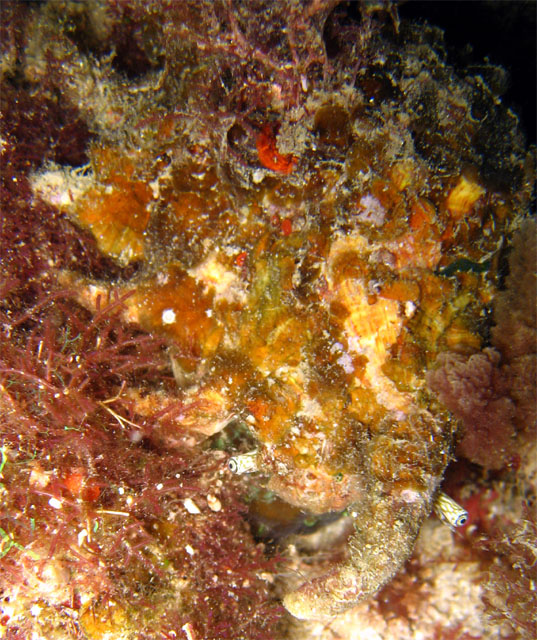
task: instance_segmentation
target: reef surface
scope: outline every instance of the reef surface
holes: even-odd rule
[[[100,411],[129,391],[132,412],[146,417],[175,406],[172,420],[157,432],[160,444],[171,451],[186,434],[213,443],[224,429],[248,430],[232,456],[232,466],[255,474],[249,481],[308,514],[344,513],[352,529],[341,559],[282,596],[286,609],[299,619],[329,619],[375,594],[399,572],[411,553],[421,525],[430,512],[465,418],[450,370],[488,354],[490,310],[501,283],[500,263],[509,239],[528,214],[533,182],[533,156],[526,151],[517,120],[480,76],[458,77],[445,61],[441,33],[432,27],[401,22],[392,3],[364,3],[354,20],[335,2],[252,2],[50,3],[34,13],[24,32],[24,48],[14,40],[4,45],[2,64],[14,105],[19,73],[53,99],[73,106],[81,123],[73,140],[84,158],[50,155],[27,172],[32,197],[56,212],[95,257],[89,266],[47,255],[55,279],[89,313],[99,315],[102,302],[120,296],[121,321],[163,339],[174,384],[159,390],[114,383],[114,394],[98,396]],[[490,460],[481,461],[490,468],[504,465],[509,445],[503,439]],[[161,540],[178,534],[158,519],[155,527]],[[505,438],[511,442],[531,419],[524,415]],[[18,368],[3,364],[8,389]]]

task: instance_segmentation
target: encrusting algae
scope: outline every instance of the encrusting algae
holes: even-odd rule
[[[304,3],[177,3],[148,12],[141,41],[151,61],[165,59],[164,65],[133,81],[106,66],[92,90],[83,79],[64,88],[98,134],[90,149],[88,166],[77,176],[67,168],[52,167],[34,175],[35,193],[61,206],[75,224],[93,235],[100,251],[123,267],[132,267],[128,279],[110,282],[85,279],[75,271],[61,274],[64,281],[78,286],[84,305],[102,291],[134,292],[125,299],[127,319],[167,338],[184,410],[179,424],[210,436],[237,419],[248,427],[258,446],[247,458],[236,456],[231,467],[267,476],[266,487],[291,505],[315,514],[344,511],[354,521],[346,558],[325,574],[284,595],[284,605],[297,619],[330,618],[379,591],[406,563],[423,520],[430,513],[452,451],[457,424],[426,386],[426,375],[442,352],[472,354],[484,345],[484,312],[497,288],[491,263],[527,211],[532,181],[513,114],[499,108],[481,79],[460,79],[444,64],[437,31],[393,22],[381,12],[365,10],[350,39],[334,35],[338,25],[337,2]],[[59,34],[54,46],[67,57],[62,73],[72,73],[84,54]],[[257,43],[248,23],[261,11],[273,49]],[[194,35],[190,11],[209,15]],[[106,120],[112,111],[121,118],[121,134]],[[490,114],[487,124],[473,112],[477,103]],[[99,93],[104,86],[109,109],[101,109]],[[481,151],[494,138],[495,156]],[[72,181],[79,187],[64,197]]]

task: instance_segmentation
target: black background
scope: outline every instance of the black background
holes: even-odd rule
[[[529,143],[536,143],[536,112],[537,74],[536,19],[537,3],[532,0],[407,0],[398,6],[400,18],[426,22],[444,29],[449,63],[459,70],[481,65],[486,61],[504,67],[510,76],[507,88],[501,101],[519,116],[521,127]]]

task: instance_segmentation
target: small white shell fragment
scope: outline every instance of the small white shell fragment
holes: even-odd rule
[[[166,325],[174,323],[176,319],[176,315],[174,310],[170,308],[164,310],[163,309],[161,318],[162,320],[162,324]]]
[[[193,547],[189,544],[188,543],[185,547],[186,552],[191,556],[195,554],[195,551]]]
[[[200,514],[201,512],[199,508],[194,501],[190,498],[186,498],[183,502],[183,504],[185,508],[189,513],[194,514]]]
[[[235,474],[240,474],[252,472],[258,470],[258,464],[257,460],[258,454],[257,450],[231,457],[228,462],[228,469]]]
[[[459,527],[464,525],[468,520],[468,512],[460,505],[443,491],[439,491],[433,504],[433,509],[438,518],[445,524],[451,527]]]
[[[185,633],[187,640],[197,640],[197,638],[193,627],[191,623],[185,623],[181,628]]]
[[[259,184],[263,179],[265,175],[264,171],[260,169],[257,169],[253,171],[252,179],[255,184]]]
[[[405,315],[407,318],[411,318],[414,314],[416,310],[416,305],[414,302],[410,301],[406,301],[404,305],[404,311]]]
[[[221,510],[222,506],[222,505],[219,499],[215,496],[211,494],[208,494],[206,500],[207,498],[207,503],[210,509],[215,512],[219,512]]]
[[[41,489],[45,488],[50,482],[50,478],[47,472],[43,471],[39,465],[37,464],[31,471],[29,478],[29,484],[34,487]]]
[[[57,509],[61,509],[62,507],[62,502],[58,499],[53,497],[49,499],[48,503],[52,508]]]
[[[77,538],[78,546],[81,547],[84,542],[88,537],[88,532],[85,528],[78,532]]]

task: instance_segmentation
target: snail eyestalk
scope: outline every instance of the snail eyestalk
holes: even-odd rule
[[[468,520],[468,512],[460,505],[443,491],[439,491],[433,504],[433,509],[438,518],[445,524],[452,528],[464,526]]]
[[[228,462],[228,469],[234,474],[252,473],[258,470],[258,451],[252,451],[247,453],[231,457]]]

